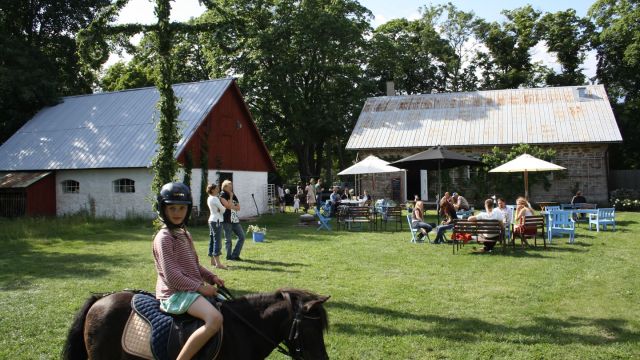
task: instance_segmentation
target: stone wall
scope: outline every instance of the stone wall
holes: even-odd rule
[[[552,185],[547,192],[541,184],[537,184],[529,189],[531,202],[546,201],[569,202],[573,195],[573,189],[580,189],[589,202],[594,202],[603,205],[608,204],[608,144],[560,144],[551,146],[539,146],[543,148],[551,147],[556,150],[556,158],[553,162],[568,169],[548,176]],[[375,155],[388,161],[394,161],[426,149],[386,149],[377,151],[361,151],[358,157],[363,158],[369,155]],[[376,198],[390,196],[390,180],[394,175],[377,174],[376,179]],[[491,151],[492,147],[486,146],[477,146],[475,147],[453,147],[448,149],[471,157],[478,158],[483,154]],[[467,177],[468,172],[464,166],[456,169],[447,170],[451,180],[458,192],[463,193],[467,190],[461,184],[461,178]],[[437,171],[429,171],[429,192],[434,195],[437,191]],[[402,173],[394,173],[395,177],[402,176]],[[507,150],[512,147],[506,145],[503,149]],[[524,183],[521,188],[524,194]],[[450,190],[442,188],[442,192]],[[371,186],[369,181],[366,186]],[[493,194],[485,194],[489,196]]]

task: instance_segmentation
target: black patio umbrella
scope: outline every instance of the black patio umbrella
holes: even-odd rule
[[[445,169],[468,165],[478,165],[482,163],[480,161],[444,148],[440,146],[438,146],[391,163],[389,164],[403,169],[414,170],[438,170],[438,198],[436,201],[438,207],[439,197],[441,197],[441,169]]]

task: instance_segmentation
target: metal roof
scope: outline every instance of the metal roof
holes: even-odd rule
[[[0,174],[0,188],[25,188],[45,177],[51,173],[49,172],[14,172],[10,173],[4,173]]]
[[[415,148],[441,145],[446,146],[508,145],[523,143],[536,144],[570,143],[621,142],[622,138],[603,85],[500,90],[401,96],[386,96],[367,99],[346,147],[348,149]]]
[[[0,170],[34,170],[149,167],[157,149],[155,128],[159,118],[157,103],[159,99],[159,91],[154,87],[113,92],[99,93],[88,95],[64,97],[62,103],[44,109],[39,112],[0,147]],[[234,80],[230,78],[190,83],[178,84],[172,86],[178,99],[180,140],[175,151],[177,156],[198,127]]]

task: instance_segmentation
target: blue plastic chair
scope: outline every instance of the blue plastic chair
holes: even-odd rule
[[[551,245],[553,235],[568,234],[569,236],[569,243],[574,243],[575,239],[575,222],[572,217],[572,212],[564,210],[557,210],[553,211],[550,211],[548,215],[548,240]]]
[[[613,226],[613,231],[615,231],[615,208],[601,208],[597,209],[597,213],[592,214],[588,214],[589,216],[589,230],[591,230],[594,223],[598,232],[601,224],[605,231],[608,224]]]
[[[316,212],[316,216],[318,217],[320,223],[318,229],[317,227],[317,231],[318,231],[324,228],[325,229],[328,231],[331,231],[331,228],[329,223],[330,219],[330,217],[325,216],[320,212]]]

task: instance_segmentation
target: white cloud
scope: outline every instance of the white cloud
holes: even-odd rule
[[[375,14],[371,22],[371,25],[374,29],[383,24],[387,22],[390,19],[388,19],[383,15],[379,14]]]

